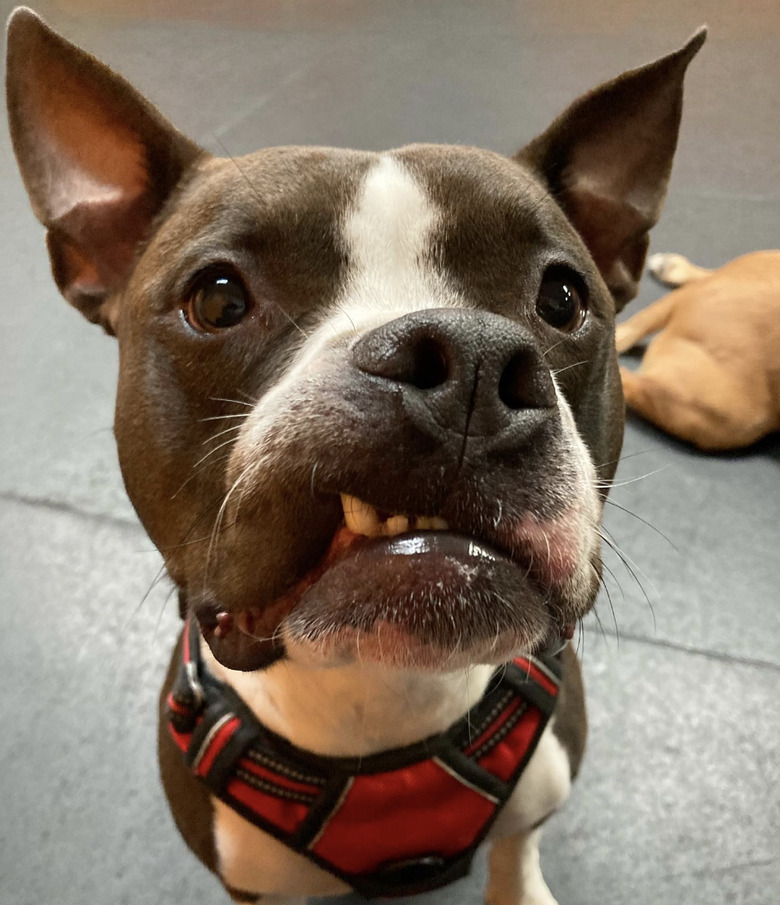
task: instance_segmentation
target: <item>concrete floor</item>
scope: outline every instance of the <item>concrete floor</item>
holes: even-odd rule
[[[476,3],[465,0],[300,0],[296,2],[67,0],[36,5],[58,28],[129,76],[180,126],[212,150],[240,154],[263,144],[315,143],[380,148],[417,140],[471,143],[509,152],[536,133],[575,95],[599,81],[678,46],[703,20],[710,23],[711,39],[690,70],[681,140],[666,212],[653,237],[653,250],[680,250],[702,265],[717,265],[745,251],[780,245],[780,4],[773,0],[674,3],[670,0],[524,0]],[[160,564],[123,494],[110,430],[117,355],[114,343],[66,308],[49,278],[41,230],[30,213],[4,131],[0,133],[0,254],[4,275],[0,378],[0,598],[3,687],[0,706],[0,904],[7,905],[218,903],[226,898],[179,842],[158,787],[154,750],[154,700],[177,620],[165,586],[150,591]],[[546,833],[541,854],[548,883],[562,905],[680,902],[686,905],[775,905],[780,899],[780,447],[777,437],[739,455],[705,457],[631,419],[607,524],[639,577],[612,561],[615,623],[606,600],[586,626],[583,651],[592,725],[589,757],[571,800]],[[431,904],[480,902],[484,866],[444,893],[422,897]],[[648,280],[632,310],[661,294]]]

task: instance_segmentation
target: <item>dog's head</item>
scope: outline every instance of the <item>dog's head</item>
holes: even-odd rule
[[[621,447],[623,407],[613,341],[614,312],[635,293],[652,225],[660,213],[676,144],[685,69],[705,38],[700,32],[683,49],[586,94],[514,158],[465,147],[413,146],[381,154],[326,149],[274,148],[234,160],[215,159],[174,129],[120,77],[52,32],[29,11],[19,11],[11,21],[8,58],[9,107],[14,145],[36,215],[45,224],[55,280],[68,301],[119,339],[120,375],[115,428],[124,480],[137,511],[220,661],[243,670],[262,667],[283,653],[327,664],[358,658],[401,666],[451,668],[473,662],[498,662],[566,636],[595,600],[600,582],[600,511]]]

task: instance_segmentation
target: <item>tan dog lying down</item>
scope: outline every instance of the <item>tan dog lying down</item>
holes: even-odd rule
[[[746,446],[780,428],[780,251],[763,251],[742,256],[714,272],[695,266],[678,254],[658,254],[651,257],[648,268],[663,284],[678,288],[616,328],[617,352],[626,352],[647,335],[660,331],[648,346],[638,372],[620,368],[627,405],[664,430],[705,450],[716,451]]]

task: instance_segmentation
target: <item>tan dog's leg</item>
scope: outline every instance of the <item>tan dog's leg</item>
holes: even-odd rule
[[[676,293],[670,293],[654,303],[643,309],[626,321],[616,327],[615,341],[618,355],[632,348],[643,338],[664,328],[672,315],[676,302]]]
[[[677,287],[693,281],[700,280],[711,274],[713,271],[693,264],[683,256],[675,253],[658,253],[651,256],[648,260],[648,270],[662,284],[672,287]]]
[[[525,833],[500,839],[492,845],[489,855],[489,877],[486,899],[487,905],[558,905],[543,878],[540,865],[538,845],[541,831],[538,829]]]
[[[695,345],[686,343],[687,348],[665,358],[663,370],[645,369],[635,372],[620,368],[626,404],[655,425],[706,451],[717,451],[747,446],[764,436],[773,426],[767,422],[767,412],[772,412],[767,400],[756,398],[755,387],[751,393],[726,372],[705,352]]]

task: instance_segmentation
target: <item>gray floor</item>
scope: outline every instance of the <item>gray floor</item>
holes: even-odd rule
[[[690,72],[683,132],[665,216],[653,236],[654,250],[678,250],[710,266],[752,249],[780,246],[780,4],[768,0],[681,3],[670,0],[531,2],[313,0],[248,2],[64,0],[38,6],[58,27],[127,74],[179,124],[212,150],[241,153],[263,144],[318,142],[379,148],[416,140],[464,142],[510,151],[541,129],[570,98],[599,80],[675,47],[704,19],[711,25],[711,39]],[[29,211],[4,132],[0,130],[0,257],[4,275],[0,378],[0,590],[3,691],[0,703],[0,905],[222,903],[224,895],[179,843],[158,789],[153,738],[153,700],[177,621],[164,586],[147,593],[160,564],[123,495],[111,435],[116,347],[58,299],[45,264],[42,232]],[[775,438],[739,455],[704,457],[631,420],[608,525],[639,579],[613,560],[615,622],[605,599],[585,632],[583,652],[592,724],[589,759],[570,802],[548,829],[541,854],[548,883],[563,905],[638,903],[774,905],[780,900],[780,442]],[[426,902],[481,902],[481,866],[473,877]],[[645,280],[638,305],[661,292]]]

